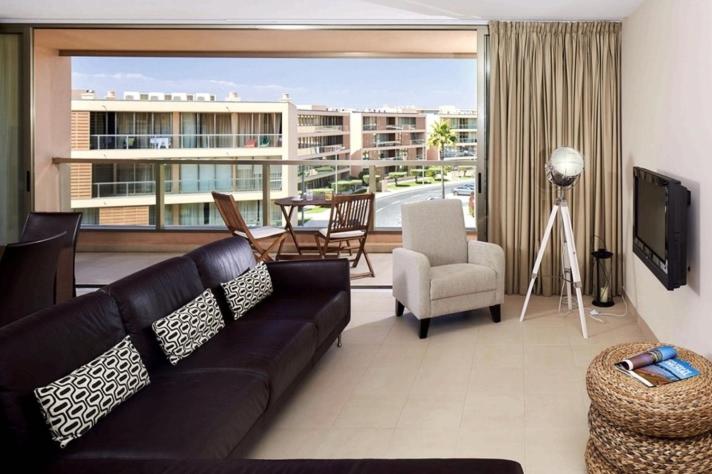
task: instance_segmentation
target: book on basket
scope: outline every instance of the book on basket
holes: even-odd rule
[[[615,364],[616,368],[623,373],[635,379],[649,387],[655,387],[691,378],[699,375],[699,371],[687,361],[678,357],[676,349],[671,346],[659,346],[648,351],[633,356]]]

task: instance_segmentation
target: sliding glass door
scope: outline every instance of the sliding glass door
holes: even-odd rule
[[[22,32],[5,29],[0,29],[0,246],[17,240],[26,214],[30,207],[30,202],[27,184],[30,178],[28,165],[26,161],[27,132],[25,120],[27,113],[24,97],[25,88],[24,84],[23,47],[24,37]]]

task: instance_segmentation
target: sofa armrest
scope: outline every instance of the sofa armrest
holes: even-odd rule
[[[497,280],[496,287],[497,294],[496,298],[498,303],[503,302],[504,290],[505,264],[505,259],[504,250],[497,244],[475,240],[468,240],[468,263],[486,266],[495,271]]]
[[[307,298],[310,292],[333,292],[344,291],[350,295],[350,273],[348,259],[329,259],[325,260],[311,260],[266,262],[275,293],[297,293]]]
[[[396,299],[420,319],[430,317],[430,262],[424,254],[403,248],[395,248],[393,252],[393,294]]]

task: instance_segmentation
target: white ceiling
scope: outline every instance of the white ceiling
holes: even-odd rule
[[[1,0],[0,5],[0,22],[95,23],[177,23],[188,24],[207,23],[230,24],[242,23],[303,24],[460,24],[484,23],[489,20],[587,20],[600,19],[617,20],[627,17],[643,0],[258,0],[123,0],[119,3],[91,0]]]

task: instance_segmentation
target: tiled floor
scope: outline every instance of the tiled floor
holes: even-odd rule
[[[390,290],[354,290],[352,322],[344,333],[343,348],[332,347],[266,429],[249,456],[257,458],[500,457],[520,461],[528,474],[576,474],[585,472],[583,456],[587,435],[587,398],[584,382],[586,366],[595,354],[611,344],[644,338],[632,314],[624,318],[606,318],[604,324],[589,319],[590,339],[582,339],[576,313],[557,313],[558,298],[534,297],[524,324],[517,319],[523,299],[517,296],[506,297],[500,325],[492,323],[487,310],[433,320],[428,340],[417,339],[417,319],[406,313],[404,318],[395,318]],[[611,311],[621,314],[625,309],[619,302]]]
[[[587,365],[594,355],[611,344],[643,339],[633,314],[620,318],[605,318],[605,324],[589,319],[590,339],[582,339],[576,313],[557,313],[558,298],[533,297],[525,323],[518,322],[523,297],[506,296],[500,325],[492,323],[487,309],[433,320],[428,340],[417,339],[418,321],[410,314],[396,319],[390,290],[353,289],[351,323],[344,333],[342,348],[331,348],[269,425],[250,455],[257,458],[498,457],[519,460],[528,474],[584,473],[583,454],[587,436],[586,412],[589,405],[583,382]],[[80,253],[77,258],[78,283],[103,285],[176,254],[124,253]],[[377,277],[351,281],[353,285],[388,285],[391,279],[391,254],[371,254]],[[611,311],[621,315],[625,308],[620,302]]]

